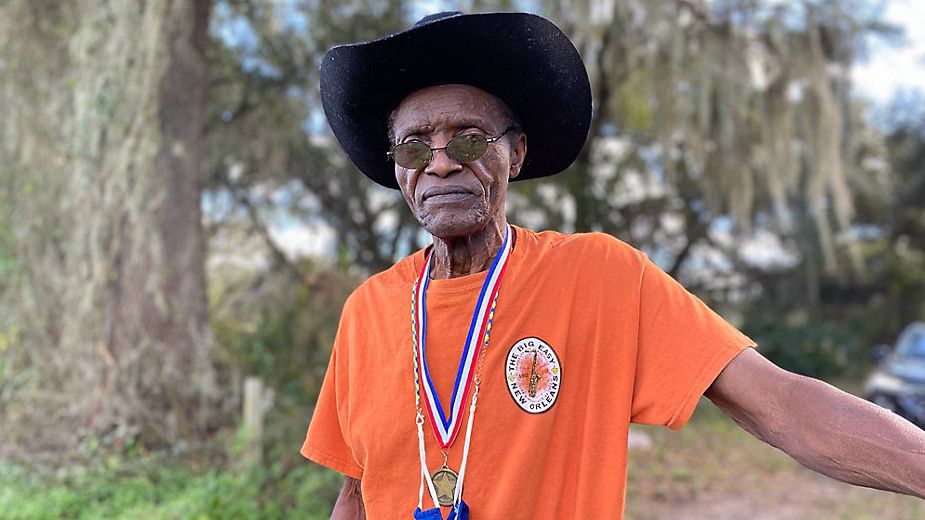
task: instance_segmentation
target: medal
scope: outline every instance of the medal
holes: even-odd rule
[[[431,254],[426,257],[420,274],[413,287],[411,307],[416,420],[421,468],[421,482],[418,507],[414,514],[414,518],[441,518],[437,505],[453,507],[449,518],[461,520],[468,518],[468,507],[461,498],[475,412],[480,384],[480,373],[488,343],[501,280],[504,274],[511,249],[511,229],[509,224],[506,228],[505,238],[488,271],[477,301],[461,357],[451,398],[451,405],[448,414],[444,414],[426,363],[426,293],[430,278]],[[461,408],[467,399],[470,389],[474,389],[470,406],[462,460],[458,474],[447,466],[445,449],[453,444],[461,424]],[[428,410],[431,426],[444,457],[444,465],[431,474],[427,468],[423,429],[425,415],[421,405],[422,393]],[[436,508],[422,512],[425,482]]]
[[[445,463],[442,467],[431,474],[431,478],[433,482],[437,496],[438,502],[440,506],[452,506],[454,503],[454,498],[456,486],[458,479],[458,474],[451,469]]]

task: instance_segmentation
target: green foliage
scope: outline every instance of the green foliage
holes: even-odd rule
[[[259,376],[274,394],[273,404],[265,416],[263,437],[264,459],[290,468],[307,464],[298,453],[327,364],[345,299],[358,281],[336,268],[306,261],[297,265],[303,276],[297,279],[293,270],[276,268],[271,270],[225,267],[214,268],[210,288],[211,320],[215,337],[221,347],[226,372],[233,374],[239,380],[244,376]],[[234,460],[241,450],[240,435],[230,434],[230,438],[223,450]],[[233,383],[227,390],[238,398],[242,389]]]
[[[763,322],[745,328],[744,332],[757,342],[761,353],[782,368],[801,374],[822,379],[855,375],[864,365],[864,352],[857,333],[838,323],[814,322],[803,325],[791,326],[782,325],[776,322]]]
[[[650,98],[651,85],[648,83],[645,71],[638,69],[632,72],[627,80],[620,86],[616,95],[617,106],[616,110],[619,126],[630,133],[644,134],[650,131],[655,117]]]
[[[110,464],[91,468],[76,468],[52,473],[8,464],[0,465],[0,517],[10,520],[21,519],[55,519],[59,518],[90,519],[103,518],[194,519],[199,520],[232,518],[265,519],[297,518],[320,519],[329,517],[331,504],[336,496],[342,479],[336,474],[306,463],[287,471],[280,466],[240,474],[213,469],[199,471],[173,466],[170,461],[152,460],[133,468],[114,467]]]
[[[285,401],[304,404],[312,401],[319,388],[334,339],[342,306],[347,296],[356,285],[356,281],[335,268],[319,266],[306,262],[299,266],[305,273],[303,279],[294,279],[293,273],[284,269],[267,272],[260,271],[214,272],[212,280],[211,319],[214,334],[233,370],[243,375],[259,376]]]
[[[15,269],[16,263],[13,247],[13,238],[11,230],[4,225],[3,215],[0,215],[0,292],[6,286]]]

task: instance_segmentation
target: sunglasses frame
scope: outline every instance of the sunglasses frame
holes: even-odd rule
[[[421,166],[416,168],[403,165],[396,162],[400,167],[411,169],[417,169],[425,167],[431,163],[437,151],[445,151],[450,159],[460,163],[464,163],[473,162],[481,158],[487,150],[489,145],[499,140],[508,133],[516,128],[512,124],[499,135],[492,137],[482,133],[474,134],[472,133],[459,135],[449,140],[445,146],[441,147],[431,147],[422,141],[418,140],[414,140],[401,143],[394,145],[387,153],[387,158],[394,160],[394,156],[396,149],[405,145],[416,144],[427,146],[430,152],[429,158]],[[473,135],[479,136],[485,138],[486,146],[485,150],[476,157],[468,160],[461,160],[449,154],[448,149],[454,141],[460,140]]]

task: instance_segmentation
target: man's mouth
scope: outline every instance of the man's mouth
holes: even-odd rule
[[[428,188],[422,195],[422,201],[441,202],[450,202],[464,199],[473,195],[472,192],[460,186],[441,186]]]

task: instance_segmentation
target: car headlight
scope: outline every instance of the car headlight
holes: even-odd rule
[[[877,372],[870,377],[865,385],[866,392],[869,394],[879,392],[901,393],[904,389],[906,385],[905,381],[899,377],[882,372]]]

